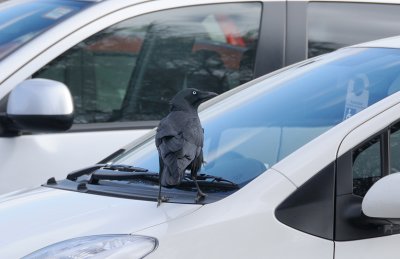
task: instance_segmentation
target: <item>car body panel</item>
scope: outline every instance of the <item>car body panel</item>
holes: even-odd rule
[[[138,130],[134,131],[122,130],[120,131],[106,131],[74,133],[41,134],[35,135],[24,135],[17,138],[12,137],[1,139],[0,152],[1,156],[4,161],[2,161],[0,177],[0,193],[4,193],[14,191],[17,189],[34,187],[39,186],[52,177],[59,179],[63,179],[69,173],[82,167],[90,166],[99,162],[99,157],[104,158],[110,155],[110,150],[119,150],[127,140],[132,140],[139,137],[148,131],[146,130]],[[80,146],[83,145],[91,149],[95,149],[97,152],[86,152],[88,151]],[[67,154],[58,151],[62,148]],[[66,162],[60,165],[60,161]]]
[[[159,248],[147,257],[150,258],[204,258],[204,252],[198,253],[193,251],[205,251],[207,258],[326,258],[333,258],[333,242],[296,231],[278,221],[274,215],[276,207],[281,203],[283,199],[295,190],[293,184],[277,172],[271,169],[240,190],[221,201],[203,206],[202,208],[178,221],[173,221],[138,232],[137,234],[156,236],[159,240]],[[177,248],[175,244],[181,244],[181,248]]]
[[[243,258],[248,256],[258,258],[262,255],[270,255],[276,258],[286,258],[296,255],[300,258],[325,258],[333,254],[333,242],[315,237],[299,232],[293,233],[292,229],[277,221],[274,215],[275,208],[297,188],[287,178],[271,169],[242,189],[222,200],[202,206],[198,205],[163,203],[158,208],[154,202],[107,197],[60,190],[41,187],[35,190],[0,196],[0,215],[5,220],[0,221],[1,228],[9,235],[0,243],[0,256],[7,258],[16,258],[56,242],[79,236],[114,233],[127,233],[149,235],[157,238],[160,243],[156,251],[148,258],[186,258],[190,256],[194,258],[204,258],[204,254],[192,251],[207,251],[208,258],[220,258],[222,250],[225,257]],[[173,244],[180,243],[182,248],[177,249]],[[219,233],[210,238],[209,233]],[[288,242],[280,242],[281,238],[285,238]],[[287,248],[297,246],[300,250]],[[247,249],[242,248],[245,241]],[[311,248],[317,246],[317,250]],[[215,246],[216,241],[219,245]]]
[[[385,99],[385,103],[380,105],[382,109],[391,104],[394,106],[388,108],[387,110],[381,113],[377,113],[374,117],[364,123],[361,124],[349,133],[343,140],[338,151],[338,157],[346,153],[354,147],[359,145],[367,139],[376,134],[377,134],[394,123],[400,112],[399,93],[398,93]],[[393,253],[393,247],[396,247],[400,240],[400,235],[392,235],[368,239],[364,239],[344,242],[336,242],[335,247],[335,258],[341,259],[348,258],[355,258],[351,255],[357,250],[357,257],[366,259],[373,258],[384,258],[393,259],[398,257],[397,253]],[[394,230],[387,226],[387,233]],[[382,200],[380,202],[384,203],[386,201]],[[396,221],[395,219],[393,225]]]
[[[368,259],[377,258],[393,259],[398,258],[398,254],[393,253],[393,247],[396,247],[400,240],[399,235],[392,235],[394,236],[389,236],[362,240],[346,242],[335,242],[335,258],[340,259],[354,258],[354,251],[357,251],[358,258]]]
[[[28,192],[6,196],[0,201],[1,228],[4,235],[0,242],[0,257],[5,258],[19,258],[44,246],[67,239],[87,235],[110,233],[123,233],[127,234],[182,217],[199,209],[201,205],[167,204],[157,207],[155,202],[116,198],[65,191],[41,187]],[[80,202],[76,202],[77,198]]]
[[[386,38],[382,40],[378,40],[365,43],[362,43],[355,46],[353,47],[372,47],[391,48],[398,48],[399,46],[398,39],[400,38],[397,36],[393,36],[395,37],[387,38]]]

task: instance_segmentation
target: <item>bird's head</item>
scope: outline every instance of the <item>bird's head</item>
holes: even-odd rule
[[[188,88],[182,90],[175,95],[170,102],[173,109],[174,108],[185,109],[185,108],[189,109],[193,109],[193,107],[196,111],[197,109],[201,103],[210,99],[216,96],[217,96],[217,94],[213,92],[204,91],[192,88]]]

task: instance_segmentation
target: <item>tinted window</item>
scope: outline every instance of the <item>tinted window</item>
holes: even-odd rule
[[[400,172],[400,124],[397,124],[389,129],[389,140],[387,145],[383,139],[385,135],[384,134],[367,141],[360,147],[356,148],[353,152],[353,165],[352,169],[353,175],[353,193],[363,197],[374,183],[383,177],[388,174]],[[387,160],[383,159],[388,156]]]
[[[308,4],[308,57],[312,57],[335,50],[341,47],[400,34],[400,5],[378,4],[352,3],[337,2],[335,3],[323,2],[313,2]]]
[[[46,66],[33,76],[53,79],[64,82],[70,88],[74,98],[76,115],[75,123],[84,123],[147,120],[158,120],[169,111],[168,102],[175,93],[183,88],[190,87],[221,93],[253,78],[255,56],[261,12],[261,3],[248,3],[246,4],[227,4],[199,6],[162,11],[149,14],[127,20],[104,30],[82,42]]]
[[[88,3],[75,1],[9,1],[0,5],[0,60],[21,46],[47,29],[51,27],[77,12],[88,5]]]
[[[346,49],[326,56],[320,60],[312,60],[307,64],[300,65],[262,81],[220,102],[201,113],[201,118],[205,133],[205,141],[204,152],[206,164],[202,168],[204,172],[222,176],[243,185],[302,146],[329,129],[392,93],[389,86],[400,74],[400,51],[392,49]],[[129,151],[120,158],[117,163],[133,164],[137,166],[148,168],[153,171],[158,171],[158,153],[152,140],[141,147]],[[356,86],[359,76],[366,85]]]
[[[380,136],[371,140],[365,144],[361,147],[356,149],[353,153],[353,193],[360,196],[365,196],[366,193],[373,184],[382,177],[383,173],[382,172],[381,145]]]
[[[390,162],[389,169],[389,173],[396,173],[400,172],[400,124],[398,124],[391,128],[390,139],[389,137],[390,149],[390,156],[389,160]]]

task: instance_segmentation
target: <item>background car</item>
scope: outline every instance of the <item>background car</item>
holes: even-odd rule
[[[355,254],[361,258],[398,258],[397,247],[400,237],[397,223],[400,216],[399,194],[400,92],[400,37],[346,48],[308,60],[257,79],[206,102],[200,115],[205,134],[204,157],[206,162],[202,168],[197,181],[208,196],[200,202],[196,201],[196,188],[192,178],[185,179],[178,187],[162,189],[167,200],[157,207],[158,185],[158,155],[154,141],[155,130],[128,145],[120,155],[101,165],[97,165],[70,173],[65,180],[49,179],[44,186],[30,191],[2,196],[0,202],[0,228],[7,234],[0,240],[0,256],[6,258],[18,258],[31,253],[27,258],[55,258],[67,255],[84,257],[83,253],[113,258],[312,258],[353,258]]]
[[[400,33],[400,6],[395,3],[288,1],[227,1],[223,0],[203,1],[140,1],[136,0],[90,1],[25,1],[6,1],[0,5],[0,118],[0,193],[28,186],[36,186],[51,176],[58,178],[73,170],[101,161],[110,153],[118,150],[129,140],[133,140],[157,125],[158,120],[168,112],[168,101],[178,90],[189,86],[221,93],[274,70],[301,60],[331,51],[342,46]],[[61,116],[66,124],[71,117],[70,110],[61,108],[50,112],[50,102],[36,100],[34,110],[24,107],[11,117],[7,107],[10,94],[20,83],[30,86],[35,78],[45,78],[64,83],[71,93],[74,106],[74,121],[71,129],[66,132],[59,132],[67,127],[50,127],[58,124]],[[47,96],[47,100],[59,99],[35,89],[36,96]],[[48,83],[40,88],[52,88],[52,82]],[[15,121],[21,115],[25,119],[23,123]],[[35,168],[35,175],[26,169]],[[26,102],[21,100],[15,100],[18,105]],[[55,118],[59,120],[54,123],[48,121]],[[41,115],[43,121],[34,120]],[[42,134],[46,131],[52,134]]]

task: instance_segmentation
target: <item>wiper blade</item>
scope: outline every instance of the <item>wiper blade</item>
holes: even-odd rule
[[[102,167],[107,166],[107,164],[98,164],[91,166],[81,169],[72,172],[68,174],[66,178],[69,180],[74,181],[78,180],[76,179],[84,175],[87,175],[92,173],[96,170]]]
[[[137,170],[134,170],[133,167],[126,168],[122,167],[118,167],[118,170],[115,169],[115,167],[109,168],[111,167],[104,167],[99,169],[92,173],[90,178],[88,182],[90,184],[97,184],[101,180],[114,180],[119,181],[130,180],[134,180],[142,178],[156,182],[158,182],[159,177],[158,173],[151,172],[146,169],[141,168]]]
[[[111,164],[103,167],[103,169],[110,170],[122,171],[129,172],[147,172],[150,170],[143,168],[137,167],[129,165],[119,164]]]
[[[211,174],[206,174],[202,173],[197,175],[196,180],[198,181],[199,185],[203,185],[213,186],[222,184],[222,186],[226,187],[230,186],[228,187],[235,189],[240,189],[239,185],[229,180],[219,176],[209,175]],[[192,178],[191,174],[185,174],[185,178],[184,179],[189,182],[193,182],[194,184],[194,180]],[[211,180],[212,181],[207,181],[207,180]]]
[[[148,172],[148,170],[143,168],[120,164],[98,164],[88,167],[72,172],[67,175],[67,179],[70,180],[75,181],[80,177],[84,175],[87,175],[92,174],[98,170],[101,169],[117,171],[130,172],[140,172],[145,173],[143,172]]]

